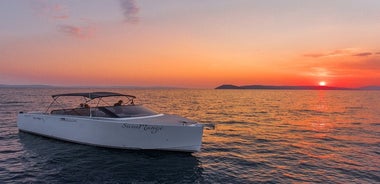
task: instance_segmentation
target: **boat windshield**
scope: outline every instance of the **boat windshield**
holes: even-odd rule
[[[96,110],[93,115],[93,116],[108,117],[122,118],[129,117],[140,117],[145,116],[156,115],[157,113],[147,108],[140,105],[126,105],[122,106],[114,106],[100,107],[96,108]]]
[[[137,117],[149,116],[158,114],[158,113],[154,111],[140,105],[124,105],[120,106],[99,106],[94,108],[90,108],[82,107],[71,109],[63,109],[55,110],[51,111],[51,114],[62,115],[84,116],[99,117],[116,118]]]

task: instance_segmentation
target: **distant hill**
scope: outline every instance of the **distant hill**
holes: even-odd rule
[[[361,90],[380,90],[380,86],[367,86],[359,88]]]
[[[224,84],[224,85],[219,86],[214,89],[243,89],[241,87],[233,85],[228,84]]]
[[[43,85],[12,85],[0,84],[0,88],[51,88],[55,86]]]
[[[54,88],[81,89],[124,89],[186,89],[184,88],[167,86],[61,86],[43,85],[16,85],[0,84],[0,88]]]
[[[260,89],[279,90],[356,90],[352,88],[333,87],[327,86],[280,86],[262,85],[253,85],[237,86],[229,84],[225,84],[214,88],[217,89]]]

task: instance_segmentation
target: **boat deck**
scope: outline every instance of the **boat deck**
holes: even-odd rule
[[[180,116],[175,115],[163,114],[159,114],[143,107],[139,105],[127,105],[123,106],[104,106],[92,108],[84,108],[62,109],[50,111],[52,115],[54,115],[77,116],[75,117],[81,116],[85,118],[87,117],[102,118],[110,118],[114,120],[121,120],[125,121],[132,120],[136,123],[148,124],[183,125],[188,125],[197,124],[197,122]]]

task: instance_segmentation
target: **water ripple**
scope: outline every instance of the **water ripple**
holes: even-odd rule
[[[378,183],[380,179],[379,167],[380,163],[380,113],[380,91],[287,91],[245,90],[241,91],[231,90],[138,90],[108,89],[112,91],[135,95],[148,107],[164,113],[177,114],[188,117],[206,124],[213,124],[216,128],[204,129],[203,146],[201,152],[189,154],[155,151],[114,150],[75,144],[18,132],[16,124],[16,114],[20,111],[35,111],[42,110],[50,103],[50,94],[73,92],[93,91],[97,89],[0,89],[0,183],[302,183]]]

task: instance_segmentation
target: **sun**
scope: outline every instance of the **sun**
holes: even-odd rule
[[[319,84],[319,86],[326,86],[326,82],[324,81],[320,81]]]

